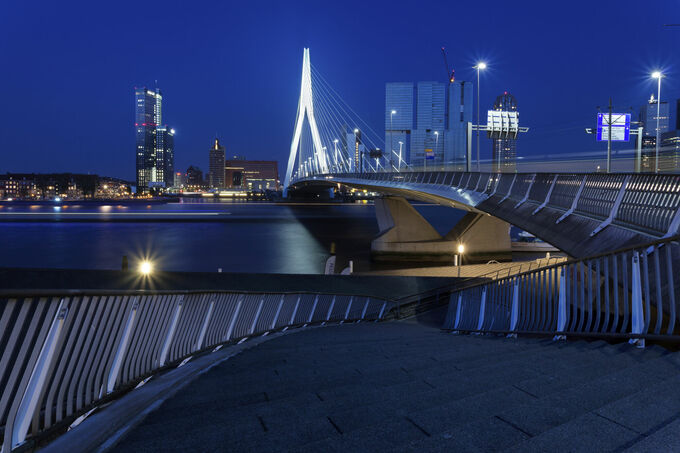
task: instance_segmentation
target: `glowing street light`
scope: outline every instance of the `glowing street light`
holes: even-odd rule
[[[464,251],[465,253],[465,248],[463,244],[459,244],[457,247],[458,257],[458,277],[460,277],[462,264],[462,258]]]
[[[660,127],[659,120],[660,122],[661,88],[661,80],[663,77],[663,73],[657,70],[651,74],[652,78],[656,78],[658,81],[657,109],[656,134],[655,159],[656,162],[655,167],[655,173],[659,173],[659,158],[660,136]]]
[[[145,260],[140,263],[139,267],[139,271],[142,275],[147,276],[151,274],[153,270],[153,267],[151,262],[147,260]]]
[[[480,70],[483,70],[487,68],[486,62],[478,62],[475,67],[477,70],[477,132],[477,167],[478,173],[480,170],[480,135],[479,137],[480,113]]]

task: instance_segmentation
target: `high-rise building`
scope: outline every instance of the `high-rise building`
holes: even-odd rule
[[[414,166],[449,163],[463,163],[465,159],[467,123],[472,121],[473,105],[473,86],[471,82],[458,81],[451,83],[430,82],[406,83],[386,83],[385,133],[385,146],[391,153],[393,166],[398,166],[398,155],[401,150],[402,159]],[[425,163],[426,154],[428,158]]]
[[[158,126],[156,129],[156,143],[155,166],[155,183],[162,187],[171,187],[174,183],[174,138],[175,130],[166,126]]]
[[[640,108],[640,121],[643,128],[643,134],[647,136],[656,136],[657,120],[657,110],[658,108],[659,126],[659,133],[661,134],[669,131],[670,127],[669,106],[667,102],[662,101],[659,105],[653,94],[647,103]]]
[[[492,138],[492,164],[494,172],[514,172],[516,169],[516,159],[517,155],[516,146],[517,138]],[[513,95],[506,91],[497,97],[493,107],[494,111],[517,112],[517,101]]]
[[[225,147],[220,145],[217,137],[209,152],[209,186],[212,188],[225,188]]]
[[[170,187],[173,183],[174,159],[174,130],[162,124],[162,93],[157,87],[154,91],[144,87],[135,89],[135,117],[136,139],[136,177],[137,193],[143,193],[148,192],[150,187]]]

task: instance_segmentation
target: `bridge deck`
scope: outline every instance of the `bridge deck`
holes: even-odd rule
[[[655,347],[639,350],[623,345],[581,341],[558,344],[543,340],[458,336],[444,333],[436,327],[410,321],[373,324],[345,325],[306,330],[263,343],[212,369],[171,398],[117,445],[115,451],[421,451],[544,451],[557,449],[564,451],[657,450],[680,451],[680,355]]]

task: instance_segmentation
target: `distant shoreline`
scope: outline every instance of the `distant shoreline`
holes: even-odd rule
[[[140,205],[174,203],[181,201],[179,197],[161,197],[163,198],[141,199],[90,199],[53,201],[55,200],[14,200],[10,201],[4,200],[0,200],[0,206],[28,206],[32,205],[45,206],[84,205],[91,205],[95,206],[102,205]]]

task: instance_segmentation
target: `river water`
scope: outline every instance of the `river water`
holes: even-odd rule
[[[128,257],[131,267],[142,259],[151,258],[156,268],[171,271],[206,271],[280,273],[322,273],[331,243],[335,241],[338,255],[337,272],[351,259],[357,272],[380,269],[382,265],[370,262],[370,242],[378,232],[373,203],[339,204],[280,204],[256,202],[234,202],[218,203],[201,200],[183,201],[179,203],[146,205],[138,204],[125,206],[84,204],[63,206],[43,205],[3,205],[0,210],[0,267],[13,267],[99,269],[119,269],[124,255]],[[416,209],[444,235],[464,213],[450,208],[433,205],[417,205]],[[149,213],[177,215],[177,220],[167,221],[112,221],[112,213]],[[206,215],[220,213],[220,221],[184,221],[182,215]],[[79,214],[88,216],[85,222]]]

